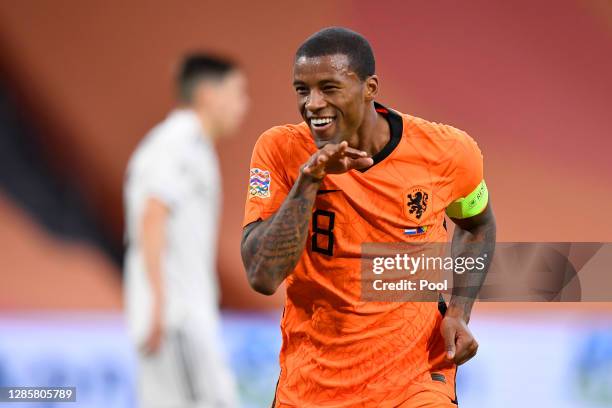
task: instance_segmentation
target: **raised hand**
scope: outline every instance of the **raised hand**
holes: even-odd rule
[[[348,146],[348,142],[344,141],[338,144],[328,144],[316,152],[305,165],[302,170],[303,173],[316,179],[322,179],[328,174],[339,174],[347,172],[352,169],[359,169],[366,168],[373,165],[373,159],[367,156],[366,152],[355,149]]]

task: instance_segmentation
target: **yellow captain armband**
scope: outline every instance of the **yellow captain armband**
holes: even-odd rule
[[[488,192],[485,181],[483,179],[478,186],[469,194],[465,198],[460,198],[450,204],[446,209],[446,213],[450,218],[461,219],[472,217],[481,213],[486,208],[488,201]]]

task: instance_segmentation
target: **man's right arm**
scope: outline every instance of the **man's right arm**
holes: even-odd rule
[[[243,233],[241,252],[250,285],[258,292],[267,295],[272,295],[280,285],[285,278],[295,267],[304,249],[316,194],[321,181],[305,174],[301,173],[285,200],[277,212],[266,220],[254,222],[246,226]]]
[[[166,245],[166,227],[169,214],[169,209],[163,202],[156,198],[150,197],[146,202],[140,226],[140,237],[145,267],[152,293],[152,325],[146,341],[142,346],[143,350],[147,354],[154,354],[159,350],[163,335],[163,309],[165,298],[165,293],[163,285],[162,254]]]
[[[273,294],[287,276],[292,272],[301,256],[305,246],[317,191],[324,177],[328,174],[341,174],[353,169],[369,167],[374,163],[366,153],[349,147],[346,141],[339,144],[328,144],[315,153],[301,169],[299,176],[280,207],[274,214],[264,221],[258,221],[251,223],[244,228],[241,247],[242,258],[251,287],[258,292],[267,295]]]

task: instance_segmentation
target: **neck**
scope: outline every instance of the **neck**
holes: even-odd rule
[[[210,120],[208,116],[206,114],[202,112],[203,113],[197,113],[197,115],[202,127],[202,137],[213,140],[217,139],[216,138],[216,133],[215,133]]]
[[[374,103],[371,103],[368,107],[364,115],[364,120],[353,137],[349,141],[349,145],[366,152],[371,156],[372,156],[381,151],[389,141],[391,136],[391,131],[388,123],[386,119],[376,111]]]

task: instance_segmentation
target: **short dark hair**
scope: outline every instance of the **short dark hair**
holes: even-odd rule
[[[235,62],[226,58],[202,53],[193,53],[185,56],[182,61],[177,78],[177,84],[178,96],[181,102],[192,102],[194,87],[202,80],[222,80],[228,73],[237,68],[237,66]]]
[[[341,27],[328,27],[317,32],[308,38],[298,49],[296,53],[295,60],[301,57],[317,57],[336,54],[343,54],[347,56],[349,60],[349,66],[358,76],[363,82],[367,77],[375,74],[375,58],[371,46],[366,38],[357,32]]]

